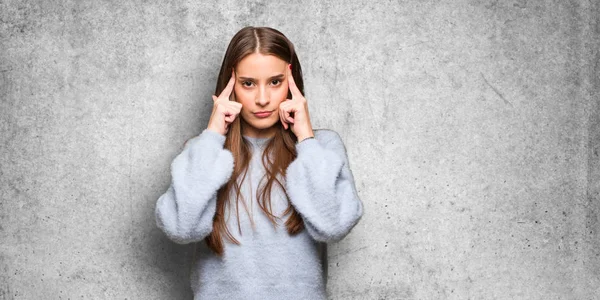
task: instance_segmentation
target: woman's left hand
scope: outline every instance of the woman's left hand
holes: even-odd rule
[[[310,121],[308,110],[307,102],[306,100],[296,85],[291,70],[291,63],[288,67],[287,76],[289,88],[293,99],[286,99],[286,101],[281,102],[279,106],[279,117],[285,129],[291,128],[292,132],[296,135],[298,141],[301,141],[309,137],[314,137],[314,135]]]

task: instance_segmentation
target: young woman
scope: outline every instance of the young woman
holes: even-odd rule
[[[244,27],[232,38],[224,57],[213,98],[214,106],[207,128],[199,135],[187,141],[182,151],[171,163],[172,183],[156,204],[156,219],[158,227],[173,241],[181,244],[198,242],[197,258],[190,277],[195,299],[326,299],[327,262],[325,244],[338,241],[345,237],[363,216],[363,205],[357,194],[344,145],[336,131],[312,129],[304,92],[301,67],[292,43],[279,31],[266,27]]]

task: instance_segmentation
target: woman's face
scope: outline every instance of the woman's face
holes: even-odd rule
[[[258,53],[253,53],[243,58],[237,65],[235,69],[236,80],[234,88],[235,97],[236,101],[242,104],[240,116],[250,126],[246,126],[244,135],[252,137],[270,137],[274,135],[276,129],[275,124],[280,121],[279,116],[279,104],[287,99],[288,89],[288,82],[286,76],[288,63],[278,57],[271,55],[265,55]]]

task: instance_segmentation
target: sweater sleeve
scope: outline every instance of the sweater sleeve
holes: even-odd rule
[[[156,204],[155,213],[157,226],[172,240],[179,244],[183,244],[200,241],[210,234],[213,224],[213,220],[216,210],[216,194],[219,188],[228,181],[233,171],[234,160],[230,151],[224,148],[225,136],[213,131],[205,129],[201,134],[189,140],[180,154],[171,162],[171,184],[165,193],[159,197]]]
[[[335,131],[327,130],[320,130],[320,134],[313,139],[306,139],[296,145],[297,157],[288,167],[286,171],[286,188],[292,204],[302,217],[307,231],[315,240],[323,242],[336,242],[344,238],[359,221],[363,213],[363,203],[358,197],[349,164],[344,144],[339,136]]]

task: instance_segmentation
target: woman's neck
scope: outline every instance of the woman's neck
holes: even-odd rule
[[[261,139],[274,137],[275,134],[277,129],[277,126],[275,125],[268,128],[262,129],[255,128],[247,124],[243,124],[246,125],[242,127],[242,135],[246,137],[259,138]]]

